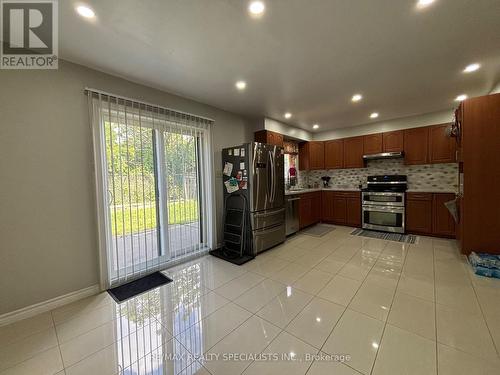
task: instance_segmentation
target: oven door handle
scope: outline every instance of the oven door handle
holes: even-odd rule
[[[404,197],[405,193],[403,192],[363,192],[362,196],[368,196],[372,195],[379,196],[391,196]]]
[[[397,213],[404,213],[404,208],[398,208],[382,206],[369,206],[365,205],[362,207],[363,211],[378,212]]]

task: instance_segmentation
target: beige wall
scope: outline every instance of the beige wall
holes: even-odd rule
[[[220,148],[253,140],[253,127],[240,116],[68,62],[60,61],[58,71],[0,71],[0,314],[5,313],[93,285],[98,284],[98,257],[93,163],[91,133],[88,120],[87,102],[82,90],[86,86],[215,119],[213,138],[216,169],[221,165]],[[220,178],[215,178],[219,217],[221,217],[222,193]]]
[[[273,119],[265,118],[264,121],[264,128],[267,130],[273,131],[284,135],[288,137],[294,138],[299,140],[308,141],[312,140],[313,137],[311,133],[303,129],[297,128]]]
[[[500,93],[500,81],[498,82],[497,83],[491,91],[490,94],[493,94]]]
[[[453,110],[449,110],[431,113],[407,117],[384,121],[376,122],[359,126],[339,129],[313,134],[313,140],[326,140],[343,138],[355,136],[364,135],[395,130],[405,129],[431,125],[449,122],[453,121]]]

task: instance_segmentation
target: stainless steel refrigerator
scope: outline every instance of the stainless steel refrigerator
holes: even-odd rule
[[[228,148],[222,149],[223,186],[225,199],[229,195],[240,194],[245,197],[246,207],[249,214],[248,237],[251,241],[250,251],[255,255],[285,241],[284,175],[284,156],[282,147],[261,143],[254,142]]]

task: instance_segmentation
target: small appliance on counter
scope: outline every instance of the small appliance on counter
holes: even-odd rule
[[[407,189],[407,176],[403,175],[383,175],[381,176],[369,176],[367,182],[367,188],[362,190],[362,228],[367,229],[396,233],[405,233],[405,193]]]
[[[324,177],[321,177],[322,182],[323,180],[323,186],[324,188],[328,188],[329,187],[329,183],[331,179],[331,177],[327,176],[322,176]]]

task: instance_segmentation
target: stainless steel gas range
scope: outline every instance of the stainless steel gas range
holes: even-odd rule
[[[384,175],[380,176],[368,176],[367,188],[362,190],[362,228],[395,233],[405,233],[405,193],[407,189],[407,176],[401,175]]]

